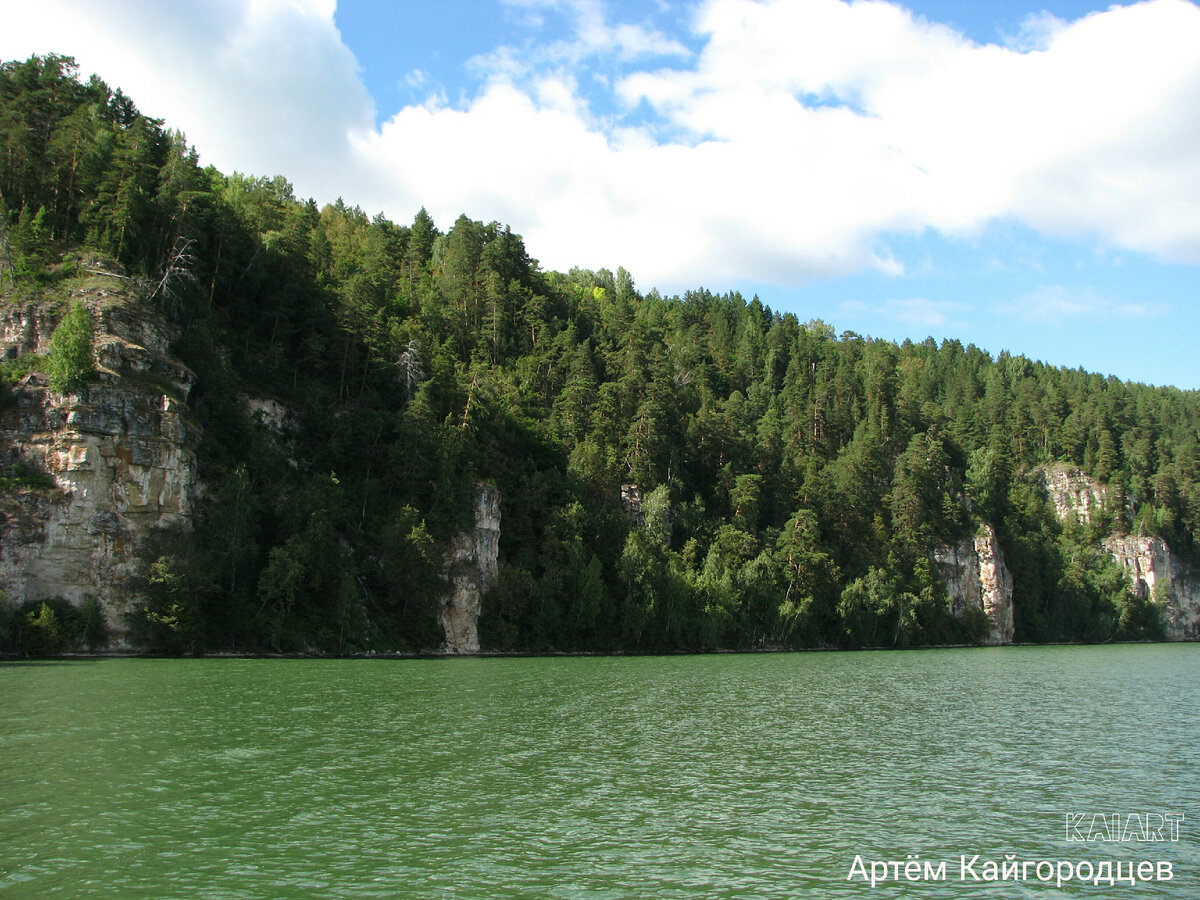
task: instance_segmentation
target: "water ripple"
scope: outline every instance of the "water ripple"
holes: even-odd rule
[[[959,853],[1030,859],[1171,859],[1177,880],[1138,887],[1138,897],[1200,897],[1200,710],[1200,647],[1189,645],[702,657],[417,661],[117,660],[65,666],[3,666],[0,713],[0,893],[6,897],[391,898],[625,898],[862,897],[871,889],[846,880],[853,858],[947,860],[955,874]],[[1062,832],[1065,812],[1172,811],[1188,815],[1183,841],[1161,845],[1068,845]],[[965,891],[957,879],[901,887],[904,897],[953,897]],[[1007,896],[1050,898],[1075,894],[1035,882],[1006,886]]]

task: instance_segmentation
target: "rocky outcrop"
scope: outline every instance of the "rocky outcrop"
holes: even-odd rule
[[[1013,639],[1013,592],[1011,575],[1004,562],[1004,558],[993,527],[985,522],[973,537],[964,538],[955,544],[935,548],[934,557],[950,600],[952,614],[961,618],[969,607],[983,611],[992,626],[984,642],[991,645],[1009,644]]]
[[[1155,536],[1137,535],[1108,536],[1103,542],[1103,547],[1127,571],[1133,592],[1141,599],[1157,604],[1168,640],[1200,640],[1200,580],[1187,572],[1162,538]]]
[[[1200,578],[1188,572],[1163,539],[1157,536],[1116,534],[1102,539],[1101,545],[1128,573],[1131,589],[1138,597],[1158,605],[1166,636],[1170,640],[1200,640]],[[1106,489],[1077,468],[1061,466],[1043,470],[1041,481],[1060,521],[1067,523],[1074,521],[1086,524],[1096,515],[1106,496]]]
[[[49,341],[58,319],[51,310],[41,304],[31,301],[5,308],[0,314],[0,345],[4,348],[6,356],[14,357],[23,353],[43,352],[49,348]]]
[[[475,509],[475,525],[473,531],[455,536],[443,556],[448,591],[440,598],[440,619],[445,635],[444,650],[449,653],[466,654],[479,652],[478,621],[484,595],[496,585],[498,578],[498,550],[500,531],[500,496],[495,487],[484,482],[476,486]]]
[[[644,525],[644,516],[642,510],[644,499],[644,493],[641,487],[636,484],[628,483],[620,485],[620,495],[622,506],[627,522],[639,526]]]
[[[1104,504],[1106,492],[1102,486],[1098,485],[1080,469],[1070,466],[1055,466],[1040,470],[1039,475],[1042,486],[1055,510],[1058,519],[1064,523],[1074,521],[1086,526],[1099,513]]]
[[[194,381],[193,373],[166,353],[170,338],[160,319],[122,291],[81,292],[97,323],[96,354],[100,369],[96,378],[76,394],[52,392],[43,376],[31,374],[14,389],[0,418],[0,453],[6,470],[46,474],[6,493],[0,507],[0,588],[16,603],[57,597],[80,606],[89,598],[95,599],[114,647],[125,647],[126,615],[134,599],[131,579],[141,566],[141,543],[155,530],[171,526],[190,528],[193,496],[197,486],[194,449],[199,435],[183,405]],[[3,352],[8,356],[45,350],[57,318],[34,302],[6,308],[3,314]]]
[[[290,408],[280,401],[267,397],[260,397],[241,394],[239,399],[250,418],[279,435],[286,433],[292,425],[294,417]]]

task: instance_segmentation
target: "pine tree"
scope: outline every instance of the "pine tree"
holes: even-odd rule
[[[47,368],[51,389],[64,393],[78,391],[95,372],[95,364],[93,356],[94,331],[90,312],[81,301],[76,301],[55,330],[51,338],[50,351],[47,360]]]

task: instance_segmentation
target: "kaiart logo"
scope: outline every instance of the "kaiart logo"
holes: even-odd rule
[[[1179,840],[1180,828],[1185,820],[1185,815],[1173,813],[1069,813],[1065,813],[1066,837],[1067,842],[1174,842]]]

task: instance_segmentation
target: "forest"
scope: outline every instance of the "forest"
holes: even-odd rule
[[[755,298],[697,288],[677,297],[640,291],[626,269],[544,271],[511,228],[462,216],[446,227],[421,209],[407,225],[347,205],[299,199],[284,176],[225,174],[204,165],[185,139],[95,76],[84,81],[69,57],[48,56],[0,65],[0,279],[9,298],[43,290],[65,275],[80,248],[106,256],[145,281],[161,314],[179,332],[173,351],[198,377],[187,406],[203,432],[197,452],[204,489],[190,533],[163,534],[147,548],[138,635],[155,652],[420,652],[440,645],[437,609],[445,541],[471,524],[475,484],[488,481],[503,499],[500,584],[486,597],[479,629],[485,649],[500,651],[641,651],[958,644],[980,641],[984,623],[952,617],[931,557],[933,548],[993,523],[1013,576],[1017,641],[1095,641],[1154,638],[1161,633],[1152,605],[1132,595],[1119,567],[1096,546],[1099,536],[1123,529],[1161,535],[1181,557],[1194,562],[1200,549],[1200,395],[1042,363],[951,341],[894,344],[771,310]],[[1109,490],[1103,515],[1083,526],[1060,523],[1038,484],[1039,466],[1076,465]],[[242,398],[270,397],[290,413],[282,432],[255,422]],[[621,485],[638,485],[645,497],[634,521],[622,506]],[[5,360],[5,393],[22,367]]]

